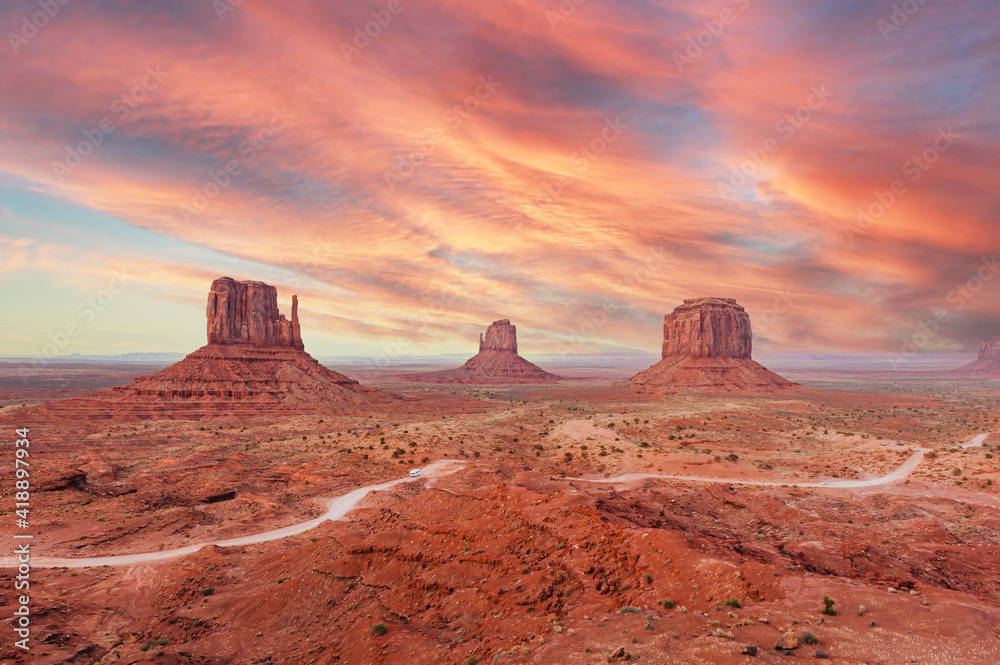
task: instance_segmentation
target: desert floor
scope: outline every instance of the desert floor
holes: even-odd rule
[[[1000,663],[1000,425],[996,381],[959,381],[948,377],[806,372],[792,377],[805,387],[772,395],[670,396],[651,402],[631,386],[603,384],[585,373],[564,385],[537,387],[414,387],[385,374],[371,383],[404,396],[378,413],[235,414],[131,421],[106,413],[60,421],[45,417],[38,403],[124,383],[142,370],[111,366],[51,367],[51,373],[24,383],[9,368],[0,370],[0,419],[12,445],[17,427],[31,429],[32,650],[27,658],[7,638],[0,646],[0,661],[15,663],[604,663],[619,649],[633,661],[651,663],[771,663],[815,659],[818,649],[843,663]],[[15,608],[14,569],[0,571],[0,615],[9,622]],[[14,544],[13,472],[0,489],[11,518],[0,522],[0,534]],[[784,656],[774,645],[789,631],[801,644]],[[836,616],[822,616],[824,594],[835,601]],[[746,644],[760,648],[755,659],[740,653]]]

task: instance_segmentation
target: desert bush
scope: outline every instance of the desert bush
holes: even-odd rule
[[[730,607],[737,609],[741,609],[741,602],[735,597],[733,597],[726,601],[725,601],[724,605]]]
[[[824,609],[820,612],[824,615],[831,616],[835,616],[839,613],[833,607],[836,602],[828,596],[824,595],[823,599]]]
[[[801,643],[808,645],[815,645],[819,644],[818,638],[810,631],[805,631],[800,637]]]
[[[379,622],[371,626],[370,632],[371,636],[376,637],[380,637],[385,635],[388,631],[387,627],[383,622]]]

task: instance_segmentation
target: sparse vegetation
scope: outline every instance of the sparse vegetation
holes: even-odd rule
[[[834,607],[835,601],[831,599],[828,595],[824,595],[823,600],[824,607],[821,613],[828,616],[835,616],[839,613]]]

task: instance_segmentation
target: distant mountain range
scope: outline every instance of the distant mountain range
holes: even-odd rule
[[[885,353],[832,354],[814,353],[796,353],[776,354],[760,353],[753,357],[773,370],[809,370],[877,371],[894,369],[889,355]],[[326,356],[317,358],[321,363],[330,367],[380,369],[390,371],[405,371],[430,367],[448,367],[465,361],[469,354],[443,354],[423,356],[398,356],[390,359],[360,356]],[[643,368],[659,359],[659,354],[608,353],[604,354],[524,354],[524,357],[548,369],[602,367]],[[82,362],[159,364],[165,366],[183,359],[186,353],[147,353],[137,352],[114,355],[87,355],[74,353],[51,359],[51,362],[64,363]],[[938,371],[956,368],[975,359],[975,354],[921,354],[908,357],[903,368],[907,371]],[[23,356],[0,355],[0,362],[31,362],[35,358]]]
[[[49,362],[109,362],[132,363],[162,363],[169,364],[183,359],[186,354],[180,353],[130,353],[114,355],[87,355],[74,353],[68,355],[51,358]],[[0,361],[19,362],[37,360],[33,357],[25,356],[0,355]]]

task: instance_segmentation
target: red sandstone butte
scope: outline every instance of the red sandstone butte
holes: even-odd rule
[[[773,373],[751,359],[752,336],[749,315],[733,298],[704,297],[686,300],[671,313],[664,316],[664,339],[661,352],[662,361],[627,380],[643,387],[641,391],[662,394],[680,392],[733,392],[738,391],[765,392],[792,387],[796,385]]]
[[[260,407],[282,407],[298,412],[334,405],[366,405],[396,398],[380,391],[362,386],[359,382],[325,367],[304,351],[298,319],[297,297],[293,296],[291,321],[278,312],[276,287],[254,281],[238,281],[223,276],[213,282],[208,296],[207,311],[208,344],[167,368],[104,392],[51,404],[51,408],[61,413],[86,419],[115,417],[118,411],[122,417],[171,417],[175,410],[184,417],[196,412],[212,413],[242,408],[255,411]]]
[[[990,337],[983,341],[979,348],[977,359],[970,363],[953,371],[964,373],[993,373],[1000,374],[1000,337]]]
[[[291,322],[278,312],[276,287],[257,281],[238,282],[228,277],[221,277],[212,283],[208,298],[207,314],[208,344],[249,344],[256,347],[287,347],[304,350],[297,314],[298,303],[296,295],[292,296]]]
[[[407,380],[421,382],[455,384],[550,384],[558,381],[562,378],[545,371],[517,354],[516,328],[507,318],[492,322],[485,334],[480,335],[479,352],[461,367],[451,370],[405,375]]]

